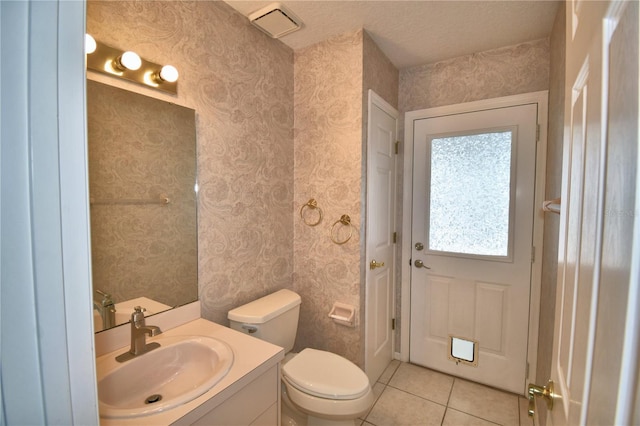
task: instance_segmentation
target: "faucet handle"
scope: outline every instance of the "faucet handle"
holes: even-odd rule
[[[144,325],[144,319],[145,321],[144,313],[146,309],[140,306],[134,306],[134,311],[131,315],[131,322],[134,323],[140,323],[138,322],[142,321],[142,325]]]

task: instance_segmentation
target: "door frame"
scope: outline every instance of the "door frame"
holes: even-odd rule
[[[541,207],[545,196],[548,107],[548,91],[535,92],[413,111],[405,113],[403,188],[402,240],[400,268],[401,276],[401,349],[398,359],[409,362],[410,332],[410,317],[411,251],[411,222],[413,181],[414,121],[434,117],[528,104],[537,104],[538,110],[537,122],[539,127],[538,140],[536,150],[536,163],[534,201],[533,243],[535,250],[532,254],[534,260],[532,264],[531,279],[528,344],[527,353],[528,372],[525,385],[536,381],[538,337],[542,270],[542,255],[544,220],[544,214]]]

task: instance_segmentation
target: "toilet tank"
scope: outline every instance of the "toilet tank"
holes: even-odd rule
[[[288,352],[292,350],[296,337],[301,299],[298,294],[287,289],[283,289],[229,311],[228,316],[231,328],[260,339],[282,347]]]

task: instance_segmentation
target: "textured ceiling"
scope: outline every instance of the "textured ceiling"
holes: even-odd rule
[[[392,0],[382,1],[286,1],[280,1],[295,13],[305,24],[301,30],[282,37],[281,41],[295,50],[320,42],[332,36],[363,28],[367,31],[392,62],[400,69],[405,68],[547,37],[550,33],[559,3],[551,0],[523,1],[518,0],[498,1],[431,1],[427,0],[413,1]],[[225,1],[245,16],[273,2],[273,1]]]

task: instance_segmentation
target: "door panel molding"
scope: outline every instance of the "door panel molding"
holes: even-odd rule
[[[402,236],[411,236],[413,178],[414,122],[418,120],[476,111],[504,108],[520,105],[537,104],[538,110],[537,122],[540,130],[536,150],[535,193],[534,199],[533,254],[534,261],[531,270],[531,284],[528,345],[527,359],[529,364],[529,377],[527,377],[527,385],[536,379],[538,332],[542,268],[543,214],[541,207],[544,198],[547,142],[548,100],[548,90],[530,93],[413,111],[405,113],[403,193],[403,221]],[[410,345],[410,287],[411,267],[409,263],[412,251],[411,238],[402,238],[401,257],[401,345],[400,360],[409,361]]]

